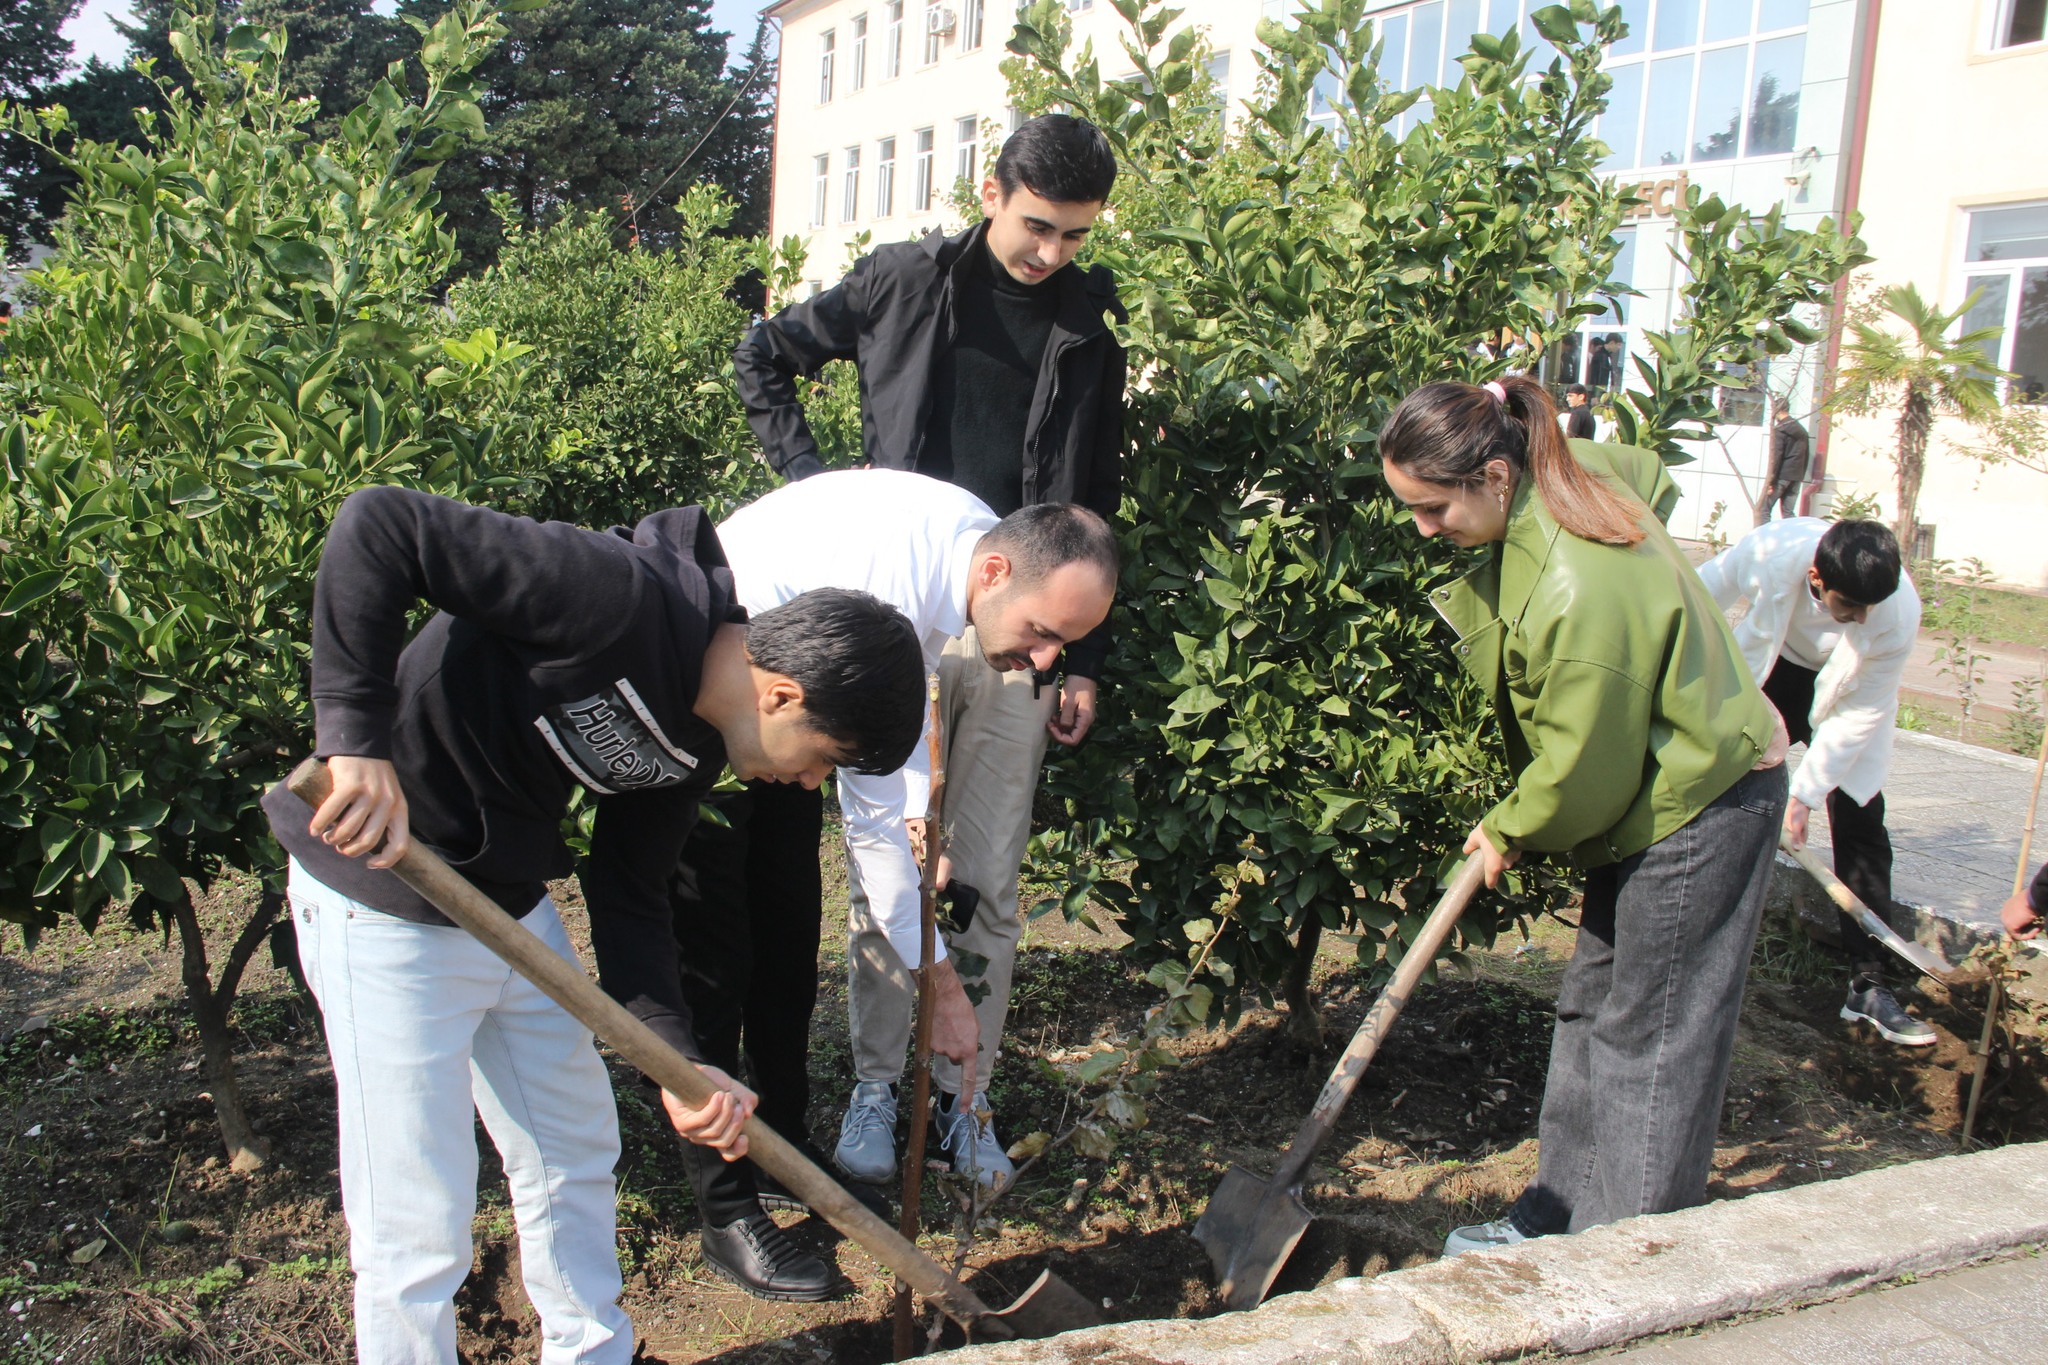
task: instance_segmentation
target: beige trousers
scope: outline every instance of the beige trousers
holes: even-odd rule
[[[963,931],[947,927],[942,905],[940,928],[981,1026],[976,1087],[984,1089],[998,1057],[1020,930],[1016,883],[1029,836],[1031,808],[1059,689],[1048,683],[1035,698],[1031,671],[1000,672],[986,664],[972,626],[945,647],[939,666],[946,785],[942,797],[946,845],[953,880],[973,886],[982,894],[973,922]],[[903,1072],[912,1039],[915,981],[873,918],[850,858],[849,1014],[857,1080],[896,1082]],[[960,1068],[948,1058],[933,1057],[933,1079],[940,1090],[957,1094]]]

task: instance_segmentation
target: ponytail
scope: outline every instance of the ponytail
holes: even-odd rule
[[[1379,435],[1380,457],[1412,477],[1435,484],[1462,485],[1479,481],[1489,460],[1502,459],[1518,474],[1533,478],[1536,493],[1562,529],[1585,540],[1630,547],[1644,539],[1636,505],[1583,466],[1571,454],[1557,422],[1556,410],[1542,384],[1523,376],[1512,376],[1481,386],[1445,381],[1423,385],[1400,403]]]

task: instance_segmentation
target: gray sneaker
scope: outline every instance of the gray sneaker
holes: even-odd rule
[[[868,1081],[856,1083],[833,1155],[834,1164],[852,1179],[875,1185],[888,1182],[896,1173],[897,1161],[895,1137],[898,1109],[895,1087],[888,1082]]]
[[[1015,1168],[996,1136],[989,1111],[986,1093],[977,1091],[965,1111],[957,1108],[957,1097],[939,1096],[934,1106],[933,1116],[942,1147],[956,1174],[972,1174],[979,1185],[994,1188],[1006,1187],[1015,1176]]]
[[[1885,985],[1869,978],[1860,976],[1852,979],[1850,992],[1840,1014],[1842,1020],[1867,1022],[1888,1041],[1905,1046],[1931,1046],[1938,1040],[1933,1026],[1908,1014]]]
[[[1493,1249],[1515,1245],[1529,1239],[1508,1220],[1504,1218],[1491,1222],[1454,1228],[1447,1237],[1442,1254],[1446,1257],[1457,1256],[1466,1252]]]

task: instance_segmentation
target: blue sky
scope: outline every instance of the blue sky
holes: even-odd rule
[[[113,26],[112,15],[127,17],[131,0],[88,0],[64,30],[74,47],[74,58],[81,66],[88,57],[97,56],[107,63],[119,62],[126,50],[125,41]],[[734,35],[728,51],[734,57],[741,55],[752,35],[758,11],[768,0],[711,0],[713,25]]]

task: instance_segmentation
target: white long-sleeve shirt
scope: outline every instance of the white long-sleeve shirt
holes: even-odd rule
[[[1732,633],[1759,685],[1780,656],[1817,671],[1808,753],[1792,780],[1791,795],[1809,808],[1819,806],[1837,787],[1862,805],[1882,790],[1888,775],[1901,680],[1920,627],[1921,603],[1911,578],[1902,573],[1897,591],[1871,608],[1864,624],[1837,624],[1814,598],[1806,575],[1829,522],[1815,518],[1794,518],[1765,523],[1699,569],[1702,580],[1724,609],[1747,597],[1750,612]]]
[[[964,633],[974,548],[999,519],[982,501],[952,484],[914,473],[871,469],[821,473],[777,489],[735,513],[716,529],[735,578],[738,600],[751,612],[765,611],[812,589],[831,587],[864,590],[908,615],[920,639],[927,671],[935,670],[946,642]],[[914,968],[920,963],[920,873],[904,825],[906,817],[923,817],[931,794],[928,749],[922,738],[905,768],[883,777],[839,771],[838,782],[847,846],[873,915],[904,964]],[[938,960],[946,956],[942,935],[934,949]]]

